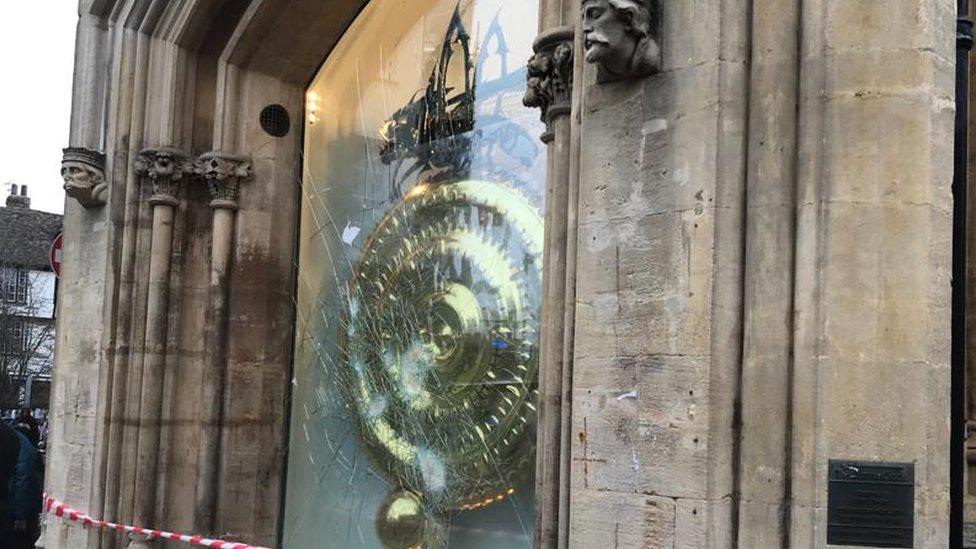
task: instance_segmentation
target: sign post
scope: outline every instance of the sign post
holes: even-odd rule
[[[62,266],[62,249],[63,233],[60,231],[53,241],[50,251],[50,264],[53,271],[57,277],[60,277]]]

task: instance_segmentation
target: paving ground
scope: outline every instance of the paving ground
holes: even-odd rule
[[[976,524],[966,524],[964,531],[964,547],[967,549],[976,549]]]

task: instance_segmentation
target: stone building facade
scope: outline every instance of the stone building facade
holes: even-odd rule
[[[51,374],[54,358],[54,333],[57,278],[52,266],[52,247],[62,228],[62,219],[60,215],[32,209],[27,185],[11,184],[4,208],[0,206],[0,375],[4,376],[0,384],[0,408],[6,418],[24,405],[39,409],[35,413],[41,417],[48,410]]]
[[[68,191],[47,492],[107,520],[284,547],[520,547],[534,543],[541,547],[825,547],[829,535],[910,541],[917,547],[947,547],[959,493],[950,498],[952,371],[953,177],[957,6],[953,0],[539,0],[386,1],[376,0],[81,0],[71,135],[62,170]],[[908,507],[889,508],[884,519],[908,518],[909,530],[828,528],[829,477],[859,472],[833,460],[910,464]],[[51,522],[44,539],[48,548],[150,546],[154,543]]]

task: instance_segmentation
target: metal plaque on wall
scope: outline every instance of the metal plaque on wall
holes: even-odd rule
[[[828,491],[827,544],[838,545],[891,548],[912,548],[914,535],[914,464],[829,460]]]

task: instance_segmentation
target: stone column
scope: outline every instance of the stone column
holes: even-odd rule
[[[573,380],[573,414],[570,547],[651,547],[716,548],[735,547],[735,411],[741,331],[744,176],[750,1],[637,2],[613,5],[601,0],[582,0],[586,69],[575,85],[582,87],[580,161]]]
[[[749,102],[748,180],[746,187],[745,259],[744,266],[742,367],[741,372],[738,477],[739,484],[738,543],[740,547],[779,547],[788,536],[784,519],[789,497],[789,415],[790,401],[795,210],[798,59],[799,0],[754,0],[752,12],[752,51]]]
[[[110,292],[113,284],[111,243],[113,228],[106,210],[97,208],[94,212],[78,207],[72,199],[65,204],[64,247],[65,267],[59,287],[58,307],[64,314],[57,314],[56,348],[51,395],[50,424],[45,472],[45,491],[94,513],[100,513],[102,505],[101,480],[104,476],[100,445],[105,429],[105,400],[101,396],[107,389],[110,378],[111,353],[107,345],[112,333],[111,312],[92,296]],[[87,2],[79,7],[80,16],[77,27],[69,145],[60,167],[65,183],[87,194],[83,189],[91,189],[96,202],[107,195],[106,170],[112,171],[113,161],[104,157],[107,100],[111,53],[107,19]],[[99,535],[48,520],[49,527],[41,541],[48,547],[78,547]]]
[[[568,389],[564,358],[567,254],[567,220],[570,172],[571,126],[570,121],[573,73],[574,28],[570,26],[554,26],[541,32],[534,44],[535,55],[528,62],[527,90],[524,102],[527,106],[540,108],[547,131],[540,137],[548,146],[548,168],[547,175],[542,325],[540,348],[538,451],[536,479],[537,518],[536,542],[539,547],[557,547],[560,527],[560,482],[563,439],[569,435],[563,424],[563,406],[569,404],[563,395]]]
[[[914,547],[946,547],[949,536],[950,298],[951,294],[953,123],[956,9],[954,0],[906,0],[880,3],[839,0],[809,0],[802,3],[802,19],[797,212],[793,406],[792,414],[790,547],[826,547],[828,459],[914,463]]]
[[[197,164],[197,169],[209,186],[213,218],[209,298],[204,336],[206,352],[201,391],[201,401],[204,405],[201,420],[203,428],[198,454],[198,477],[195,496],[195,526],[202,532],[214,532],[218,489],[221,432],[227,363],[226,356],[227,310],[227,286],[240,184],[251,177],[251,164],[246,158],[215,152],[202,155]]]
[[[160,441],[160,423],[162,407],[164,369],[167,340],[168,303],[174,215],[178,203],[178,189],[187,171],[185,155],[173,149],[149,149],[141,152],[136,167],[138,174],[151,183],[153,192],[149,200],[152,206],[152,234],[151,238],[144,359],[139,412],[133,521],[138,525],[152,526],[155,521],[157,470]],[[146,540],[133,539],[129,547],[146,547]]]
[[[966,478],[965,519],[967,523],[976,520],[976,321],[976,292],[971,290],[976,287],[976,168],[976,147],[968,146],[968,187],[966,195],[968,203],[967,236],[967,277],[965,338],[967,422],[966,437]],[[970,108],[967,113],[968,144],[976,143],[976,109]],[[969,82],[976,82],[976,63],[969,63]],[[969,19],[976,17],[971,5]],[[966,14],[959,14],[960,19]]]

